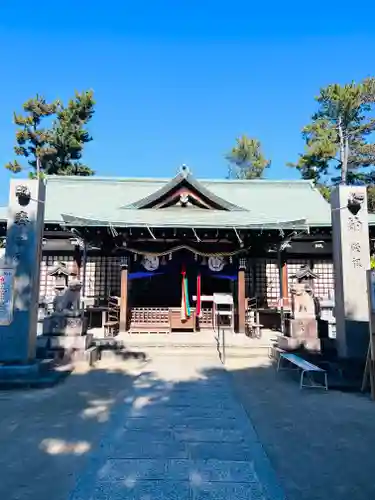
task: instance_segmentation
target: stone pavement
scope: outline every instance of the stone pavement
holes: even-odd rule
[[[109,422],[98,449],[92,454],[71,495],[69,500],[115,500],[120,499],[147,500],[282,500],[284,496],[279,487],[270,464],[242,407],[234,398],[228,375],[214,356],[209,360],[193,356],[160,357],[156,356],[136,374],[131,393],[117,406],[113,417]]]
[[[329,391],[301,391],[290,373],[277,373],[267,358],[228,358],[224,373],[214,351],[210,356],[183,355],[163,357],[154,353],[150,362],[134,359],[101,362],[92,370],[78,370],[63,383],[51,389],[22,391],[0,391],[0,500],[128,499],[157,500],[165,498],[216,499],[236,500],[236,498],[277,500],[283,498],[262,448],[266,451],[288,500],[367,500],[375,498],[375,453],[374,404],[365,396]],[[242,405],[250,416],[252,425],[245,416]]]
[[[290,372],[277,372],[267,358],[255,358],[251,359],[229,359],[227,365],[236,395],[248,413],[265,450],[271,461],[288,500],[375,500],[375,483],[374,479],[375,461],[375,427],[374,423],[375,405],[367,395],[335,391],[309,390],[299,390],[298,375],[294,377]]]

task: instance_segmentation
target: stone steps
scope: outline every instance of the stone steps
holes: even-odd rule
[[[109,350],[103,349],[99,358],[108,360],[113,359],[113,360],[134,358],[137,359],[146,357],[147,358],[155,356],[199,356],[209,358],[216,358],[220,355],[217,346],[213,346],[171,345],[166,346],[164,345],[157,346],[157,345],[134,345],[119,349]],[[225,352],[226,358],[244,358],[263,357],[268,356],[268,346],[261,346],[257,347],[246,348],[238,347],[226,347]]]

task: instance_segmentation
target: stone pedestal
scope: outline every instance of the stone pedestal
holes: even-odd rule
[[[76,350],[80,350],[84,351],[89,348],[92,344],[93,337],[92,333],[84,336],[49,336],[49,348],[52,349]]]
[[[278,339],[278,347],[282,349],[287,351],[302,350],[306,350],[313,353],[320,353],[322,350],[322,343],[321,339],[317,338],[304,338],[302,337],[296,338],[284,336],[280,336]]]
[[[317,339],[318,335],[317,320],[314,318],[294,318],[285,320],[286,336],[299,339]]]
[[[43,321],[43,335],[56,335],[77,336],[81,336],[87,334],[87,320],[84,316],[83,312],[76,312],[78,313],[73,312],[55,312],[50,315],[45,317]]]
[[[310,319],[290,319],[286,321],[286,335],[279,337],[278,345],[281,349],[288,350],[293,350],[304,349],[313,352],[321,352],[322,346],[321,340],[318,338],[317,327],[317,320],[309,318]]]
[[[72,358],[72,360],[84,360],[90,349],[93,349],[93,334],[87,334],[87,320],[84,316],[83,312],[77,311],[66,311],[64,312],[55,312],[45,317],[43,321],[43,335],[39,336],[37,340],[38,348],[47,355],[54,357],[58,356],[61,357],[62,353]]]
[[[335,300],[336,338],[338,354],[341,358],[365,358],[369,342],[369,315],[368,306],[366,272],[370,267],[370,255],[366,187],[340,186],[333,190],[331,197],[334,265],[335,279]]]

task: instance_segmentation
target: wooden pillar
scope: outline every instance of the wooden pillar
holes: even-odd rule
[[[246,259],[241,258],[239,263],[238,276],[238,288],[237,301],[238,301],[237,305],[238,317],[238,333],[245,333],[245,324],[246,302],[245,277],[246,263]]]
[[[284,308],[289,306],[289,296],[288,275],[288,270],[287,263],[284,259],[282,262],[281,275],[281,297],[283,300],[283,304]]]
[[[280,299],[280,303],[279,307],[280,311],[280,330],[283,335],[285,331],[285,308],[289,307],[288,279],[287,261],[285,255],[280,249],[278,252],[279,281]]]
[[[73,271],[77,276],[79,280],[80,278],[80,274],[82,262],[82,256],[80,247],[77,244],[74,248],[73,262],[74,262]]]
[[[119,328],[120,332],[125,332],[127,328],[127,315],[128,293],[128,261],[125,257],[121,263],[121,285],[120,308],[120,319]]]

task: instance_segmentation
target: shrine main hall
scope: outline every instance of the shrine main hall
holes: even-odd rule
[[[309,180],[253,180],[199,179],[184,165],[171,179],[47,176],[44,232],[40,282],[40,300],[54,295],[54,268],[63,265],[69,274],[78,275],[82,285],[82,296],[98,305],[107,304],[111,297],[119,297],[119,331],[171,332],[183,328],[195,331],[199,316],[199,329],[214,327],[212,296],[222,294],[233,299],[233,331],[245,331],[246,311],[251,300],[263,314],[262,324],[276,322],[281,307],[289,307],[290,287],[302,266],[308,266],[316,277],[314,284],[314,294],[321,301],[332,298],[334,287],[332,248],[331,206]],[[6,238],[7,207],[0,208],[0,237]],[[369,214],[370,241],[374,235],[375,217]],[[185,322],[180,323],[185,313]]]

